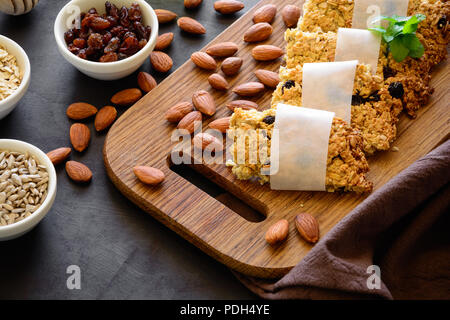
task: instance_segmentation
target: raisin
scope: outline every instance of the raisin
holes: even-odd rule
[[[80,53],[80,48],[77,47],[73,44],[69,44],[68,46],[68,50],[72,53],[76,55],[78,55],[79,51]]]
[[[274,123],[275,119],[275,117],[273,116],[266,116],[263,120],[263,122],[269,125]]]
[[[113,36],[117,37],[121,34],[124,29],[124,27],[122,26],[115,26],[117,27],[113,27],[110,32]]]
[[[293,80],[290,80],[286,81],[283,85],[281,90],[282,92],[282,94],[284,94],[284,90],[285,88],[287,89],[291,89],[289,88],[295,87],[295,81]]]
[[[364,103],[364,101],[363,97],[358,94],[354,95],[352,95],[351,105],[355,106],[356,105],[360,105]]]
[[[140,41],[139,39],[138,47],[139,45],[139,49],[141,49],[147,45],[148,41],[145,39],[141,39]]]
[[[395,71],[388,66],[384,66],[383,69],[383,75],[385,79],[387,79],[391,77],[394,77],[396,73],[395,72]]]
[[[390,94],[393,98],[397,98],[401,99],[402,98],[404,94],[404,90],[403,85],[401,82],[394,82],[390,84],[388,89]]]
[[[75,37],[75,32],[74,34],[73,30],[69,30],[64,33],[64,38],[65,40],[68,45],[72,43],[74,41]]]
[[[99,61],[102,62],[113,62],[118,60],[118,55],[114,52],[110,52],[100,57]]]
[[[134,54],[135,53],[139,50],[139,43],[135,35],[130,32],[126,33],[131,35],[128,36],[124,36],[124,39],[121,46],[119,50],[120,53],[123,53],[129,56]]]
[[[120,24],[124,27],[129,27],[130,25],[130,21],[128,19],[128,9],[124,6],[123,6],[120,11]]]
[[[115,17],[111,16],[107,16],[106,18],[109,22],[111,27],[114,27],[118,25],[118,23],[119,19]]]
[[[148,41],[150,37],[151,33],[151,27],[149,26],[144,27],[146,28],[146,29],[147,39],[146,37],[147,41]]]
[[[111,25],[110,21],[101,17],[94,17],[91,21],[90,23],[90,27],[96,31],[103,30],[104,30],[110,27]]]
[[[352,99],[351,104],[354,105],[359,105],[363,104],[367,102],[376,102],[380,101],[380,96],[378,93],[378,91],[376,91],[372,93],[367,97],[365,98],[360,95],[359,92],[357,94],[353,95],[352,94]]]
[[[147,35],[147,31],[145,27],[143,26],[141,22],[137,21],[136,20],[133,24],[134,29],[136,30],[136,34],[137,34],[139,39],[148,39]]]
[[[92,8],[88,10],[88,13],[91,14],[98,14],[96,8]]]
[[[103,46],[103,36],[98,33],[93,33],[89,36],[88,41],[88,45],[94,49],[97,50],[101,49]]]
[[[128,56],[127,55],[123,53],[119,53],[118,55],[118,59],[121,60],[128,58]]]
[[[119,11],[117,7],[113,4],[111,2],[107,1],[106,3],[105,1],[105,6],[106,12],[108,16],[111,16],[118,19],[119,17],[118,11]]]
[[[129,20],[134,21],[141,21],[142,17],[141,9],[140,8],[139,4],[135,3],[134,2],[131,6],[131,7],[129,10]]]
[[[443,16],[438,20],[437,27],[438,29],[442,29],[446,26],[447,22],[447,18],[445,14],[444,16]]]
[[[77,55],[79,57],[83,59],[87,59],[86,49],[81,49]]]
[[[113,36],[112,35],[110,32],[105,32],[105,34],[103,34],[102,39],[103,43],[105,46],[109,43]]]
[[[77,38],[73,41],[73,45],[81,49],[85,48],[86,46],[86,40],[82,38]]]
[[[117,37],[113,37],[104,49],[104,53],[108,53],[117,51],[119,49],[120,45],[120,39]]]

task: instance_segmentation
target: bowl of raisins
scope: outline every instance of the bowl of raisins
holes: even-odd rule
[[[54,27],[54,32],[58,48],[63,57],[81,72],[93,78],[101,80],[116,80],[126,77],[138,69],[147,59],[155,46],[158,32],[158,22],[156,14],[150,5],[145,0],[115,0],[111,1],[99,0],[72,0],[64,6],[57,16]]]

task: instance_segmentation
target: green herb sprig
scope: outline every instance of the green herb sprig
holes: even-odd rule
[[[386,28],[379,26],[368,28],[372,31],[381,34],[382,38],[388,45],[390,51],[397,62],[401,62],[408,56],[415,58],[420,58],[424,53],[424,47],[416,35],[416,31],[420,22],[425,20],[426,16],[422,14],[416,14],[409,17],[405,17],[394,15],[390,17],[388,16],[380,16],[377,21],[385,20],[389,21],[389,26]]]

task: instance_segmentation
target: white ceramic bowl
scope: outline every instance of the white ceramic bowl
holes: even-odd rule
[[[6,98],[7,99],[0,100],[0,119],[1,119],[8,115],[16,106],[19,101],[25,94],[29,86],[31,69],[29,60],[27,55],[23,49],[15,42],[8,38],[4,36],[0,35],[0,44],[11,54],[15,56],[22,76],[22,81],[18,89],[11,95]]]
[[[133,2],[137,2],[140,6],[144,25],[149,25],[152,29],[149,41],[145,47],[132,56],[121,61],[103,63],[85,60],[80,58],[69,51],[64,38],[64,34],[69,28],[66,24],[67,21],[73,21],[74,15],[74,8],[78,7],[82,12],[86,12],[92,7],[96,8],[99,13],[105,13],[105,0],[72,0],[62,8],[56,19],[54,27],[54,32],[58,49],[65,59],[83,73],[93,78],[101,80],[116,80],[128,76],[139,68],[149,56],[155,46],[158,33],[158,22],[157,17],[152,7],[145,0],[110,0],[110,2],[116,5],[119,9],[124,5],[129,8]]]
[[[4,150],[15,151],[24,153],[27,152],[31,155],[34,155],[39,163],[46,166],[49,176],[48,194],[41,207],[28,217],[16,223],[6,226],[0,226],[0,241],[10,240],[18,237],[26,233],[35,227],[46,215],[52,206],[56,197],[57,179],[55,169],[52,163],[45,153],[38,148],[28,143],[18,140],[0,139],[0,150]]]

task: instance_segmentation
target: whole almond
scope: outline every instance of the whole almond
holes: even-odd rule
[[[272,71],[260,69],[255,71],[255,74],[258,79],[266,86],[270,88],[276,88],[278,84],[280,81],[278,73]]]
[[[269,23],[265,22],[261,22],[253,25],[245,32],[244,37],[244,41],[250,43],[263,41],[269,38],[273,31],[272,27]]]
[[[158,22],[161,23],[161,24],[170,22],[177,18],[177,14],[171,11],[163,9],[156,9],[154,10],[157,16]]]
[[[271,45],[261,45],[254,47],[252,50],[252,55],[255,60],[262,61],[267,61],[274,60],[282,56],[284,52],[281,48]]]
[[[214,70],[217,68],[217,64],[213,57],[212,57],[208,54],[204,52],[195,52],[191,55],[191,59],[199,68],[207,70]]]
[[[202,116],[201,112],[197,111],[192,111],[185,116],[181,119],[177,126],[177,129],[182,129],[186,130],[190,133],[193,133],[196,127],[196,125],[200,125],[201,127]]]
[[[173,62],[169,55],[163,52],[159,51],[153,51],[150,55],[150,59],[152,66],[155,70],[159,72],[164,73],[168,72],[172,67],[173,66]]]
[[[233,92],[241,96],[246,97],[250,97],[255,96],[259,94],[264,91],[264,87],[265,88],[263,84],[259,82],[250,82],[239,85],[233,89]]]
[[[295,224],[298,231],[303,238],[307,241],[311,243],[316,243],[319,239],[320,234],[319,227],[317,220],[310,214],[306,213],[301,213],[296,216],[295,220]]]
[[[161,51],[167,48],[172,43],[174,36],[175,35],[171,32],[167,32],[169,33],[165,33],[158,36],[154,50]]]
[[[53,164],[53,165],[57,165],[63,162],[67,159],[71,152],[71,148],[65,147],[61,148],[59,148],[51,151],[47,153],[47,155]]]
[[[229,89],[229,84],[225,78],[221,75],[217,73],[214,73],[208,77],[208,80],[210,84],[214,89],[218,90],[222,90],[224,91]]]
[[[213,129],[217,130],[223,133],[227,133],[225,132],[229,129],[230,121],[231,117],[223,117],[225,118],[220,118],[215,120],[208,124],[211,129]]]
[[[68,175],[73,181],[80,183],[85,183],[89,182],[92,178],[92,171],[85,165],[79,162],[73,161],[67,161],[66,164],[65,168]]]
[[[228,57],[234,55],[238,50],[238,45],[233,42],[223,42],[210,46],[205,52],[212,56],[221,57]]]
[[[237,12],[241,10],[245,7],[243,3],[241,1],[231,0],[219,0],[221,1],[216,1],[214,4],[214,9],[222,14],[232,14]]]
[[[222,141],[221,141],[212,135],[208,133],[199,133],[194,136],[193,140],[193,144],[195,148],[200,148],[203,150],[218,151],[223,150],[223,145]]]
[[[287,238],[289,229],[289,224],[287,220],[286,219],[282,219],[277,222],[271,226],[270,226],[265,235],[266,242],[270,244],[270,245],[274,245],[278,244],[282,242]]]
[[[244,110],[258,109],[258,104],[255,103],[255,102],[247,100],[235,100],[226,104],[226,107],[232,111],[234,111],[235,108],[240,108]]]
[[[186,116],[186,115],[194,110],[194,106],[189,102],[179,102],[168,110],[165,115],[165,119],[170,122],[174,122],[174,123],[178,122]]]
[[[206,33],[206,30],[204,26],[194,19],[187,17],[183,17],[179,19],[178,19],[177,23],[180,29],[181,29],[186,32],[193,34],[202,34]]]
[[[108,128],[115,120],[117,116],[117,109],[112,106],[105,106],[98,112],[96,116],[94,125],[97,132],[102,131]]]
[[[274,19],[276,15],[277,11],[277,7],[275,5],[271,4],[267,4],[256,10],[253,17],[253,21],[254,23],[258,23],[262,22],[271,23]]]
[[[238,73],[243,63],[243,59],[238,57],[230,57],[225,59],[222,63],[221,68],[224,74],[228,76],[230,76],[234,75]]]
[[[90,104],[82,102],[78,102],[72,104],[67,108],[66,113],[69,118],[75,120],[80,120],[85,119],[94,115],[98,112],[97,108]]]
[[[118,92],[111,98],[111,102],[116,105],[123,106],[127,106],[133,104],[139,100],[142,96],[142,94],[140,90],[136,88],[129,88],[131,89],[126,89]]]
[[[90,137],[91,137],[89,128],[84,124],[80,123],[76,123],[71,126],[70,131],[70,140],[75,150],[79,151],[80,152],[84,151],[88,146],[90,141]]]
[[[132,169],[135,175],[142,183],[150,185],[155,185],[161,183],[165,178],[165,177],[164,173],[160,170],[159,169],[147,166],[136,166]]]
[[[184,0],[184,6],[189,9],[192,9],[198,7],[202,2],[202,0]]]
[[[157,83],[155,79],[149,73],[145,72],[139,72],[137,80],[138,80],[138,84],[142,91],[146,92],[147,93],[149,92],[157,86]]]
[[[216,112],[216,107],[214,99],[207,91],[203,90],[199,90],[193,94],[192,99],[193,103],[197,110],[206,115],[211,116]]]
[[[288,28],[295,27],[297,24],[301,14],[301,10],[298,6],[292,5],[286,5],[282,10],[281,14],[285,24]]]

